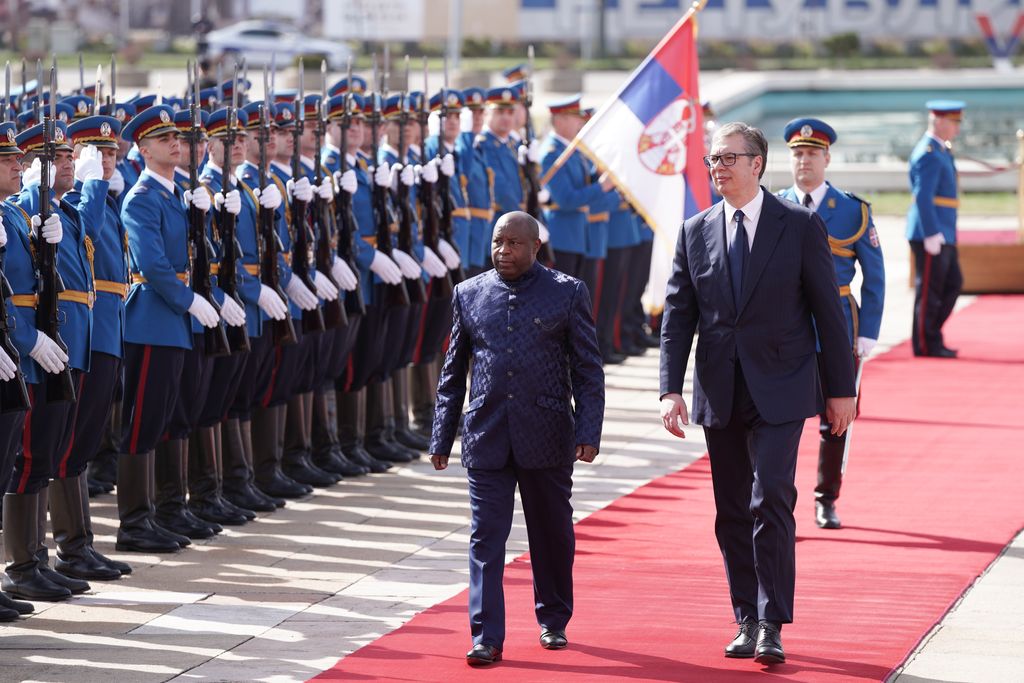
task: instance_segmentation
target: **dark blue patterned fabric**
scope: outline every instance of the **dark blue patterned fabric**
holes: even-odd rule
[[[536,263],[521,279],[505,283],[493,269],[459,284],[454,291],[451,341],[440,376],[430,452],[446,456],[451,451],[465,395],[467,376],[472,359],[472,383],[463,434],[462,463],[466,468],[501,469],[511,456],[518,466],[531,469],[560,466],[575,460],[575,446],[584,444],[599,447],[604,411],[604,376],[596,339],[590,296],[583,282]]]

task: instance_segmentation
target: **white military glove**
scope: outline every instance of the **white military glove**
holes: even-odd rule
[[[391,187],[391,170],[386,162],[381,162],[373,172],[374,181],[377,186],[387,187]]]
[[[318,302],[317,298],[301,281],[297,276],[293,276],[289,281],[285,289],[286,293],[299,308],[306,311],[313,310],[318,307]]]
[[[76,180],[84,182],[88,180],[102,179],[103,175],[103,170],[102,159],[98,148],[94,145],[87,145],[83,149],[79,156],[75,161],[74,166],[74,176]]]
[[[472,110],[467,107],[461,110],[459,114],[459,131],[465,133],[473,131],[474,116]]]
[[[119,195],[125,190],[125,181],[123,176],[119,170],[115,168],[111,177],[108,182],[109,184],[108,191],[112,191],[115,195]]]
[[[938,233],[924,238],[923,243],[924,248],[927,253],[933,256],[938,256],[941,251],[941,246],[946,243],[946,241],[942,233]]]
[[[183,196],[186,206],[191,205],[203,212],[207,212],[211,207],[211,200],[209,192],[203,188],[198,188],[193,194],[192,190],[185,190]]]
[[[283,200],[280,192],[276,184],[271,183],[257,193],[259,201],[261,207],[272,210],[277,209],[281,204]]]
[[[433,250],[424,245],[424,256],[422,262],[422,269],[427,271],[430,276],[435,278],[444,277],[447,273],[448,269],[443,261],[437,255]]]
[[[237,216],[240,212],[241,208],[241,200],[239,191],[236,189],[227,193],[226,195],[222,192],[218,192],[214,197],[214,201],[215,205],[218,210],[225,210],[232,214]]]
[[[545,205],[549,203],[550,199],[550,191],[546,187],[542,187],[538,192],[538,201],[541,205]]]
[[[455,165],[454,156],[450,153],[446,153],[442,159],[440,165],[440,172],[447,177],[452,177],[455,173]]]
[[[63,232],[62,224],[60,218],[57,214],[51,214],[44,223],[40,224],[40,217],[36,215],[32,217],[31,222],[32,225],[47,243],[56,244],[62,242]]]
[[[6,228],[3,222],[2,218],[0,218],[0,248],[4,247],[7,243],[8,238],[7,235]]]
[[[408,254],[395,248],[392,252],[392,257],[401,270],[403,276],[408,279],[414,279],[420,277],[422,269],[418,263]]]
[[[263,312],[270,318],[274,320],[283,320],[287,315],[288,310],[287,305],[274,289],[262,283],[258,300],[258,305]]]
[[[65,367],[69,359],[67,353],[63,351],[57,343],[43,332],[37,330],[37,339],[33,348],[29,355],[48,373],[55,374],[61,372]]]
[[[202,326],[209,328],[217,327],[219,323],[220,318],[215,308],[203,297],[194,293],[193,302],[189,307],[188,312],[199,321]]]
[[[28,169],[23,172],[22,179],[22,187],[28,187],[40,184],[41,172],[41,161],[37,156]],[[52,188],[56,173],[55,164],[51,163],[49,166],[49,184]]]
[[[401,282],[402,278],[402,272],[397,264],[390,258],[382,252],[375,251],[373,259],[370,265],[370,270],[374,273],[387,284],[397,284]]]
[[[336,301],[339,295],[339,291],[326,275],[318,271],[314,271],[313,280],[316,291],[318,297],[327,301]]]
[[[328,175],[323,178],[316,190],[318,196],[325,201],[331,201],[334,197],[334,191],[333,178]]]
[[[221,317],[228,326],[235,327],[245,326],[246,320],[245,310],[230,296],[225,296],[224,301],[221,306],[220,311]]]
[[[0,380],[5,381],[9,381],[15,377],[17,370],[17,366],[11,357],[0,347]]]
[[[420,169],[419,175],[422,181],[433,184],[437,182],[438,178],[438,161],[435,157],[421,167],[417,167]]]
[[[549,231],[544,224],[538,221],[539,231],[539,238],[542,243],[548,243],[550,236]]]
[[[539,140],[535,139],[530,142],[529,146],[521,144],[518,148],[519,163],[525,166],[527,162],[535,163],[539,162],[540,156],[540,144]]]
[[[356,194],[358,184],[355,170],[350,168],[343,173],[339,172],[335,172],[334,177],[340,189],[350,194]]]
[[[448,269],[453,269],[458,268],[461,264],[461,257],[455,248],[447,241],[443,239],[438,239],[438,250],[441,257],[444,261]]]
[[[428,114],[427,126],[428,136],[436,136],[440,134],[440,117],[439,112],[435,111]]]
[[[857,337],[856,352],[859,357],[864,358],[869,356],[877,343],[878,340],[864,337]]]
[[[313,190],[308,178],[303,176],[297,180],[293,179],[289,180],[286,187],[290,195],[298,201],[307,202],[311,201],[313,196]]]
[[[405,165],[407,166],[401,167],[399,176],[402,183],[408,187],[410,187],[415,183],[416,177],[415,168],[411,165]],[[393,167],[394,172],[395,167]]]
[[[346,291],[354,291],[358,285],[358,278],[345,261],[335,254],[332,269],[332,275],[341,288]]]

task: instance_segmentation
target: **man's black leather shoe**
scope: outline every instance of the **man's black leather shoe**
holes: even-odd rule
[[[568,643],[564,630],[557,630],[545,629],[541,632],[540,639],[540,643],[543,648],[551,650],[564,649]]]
[[[733,641],[726,646],[724,650],[726,657],[733,658],[750,658],[754,657],[758,630],[758,623],[752,619],[747,619],[739,623],[739,629]]]
[[[502,656],[501,650],[493,646],[482,644],[476,644],[466,655],[467,664],[471,666],[485,666],[500,661]]]
[[[755,661],[760,664],[773,664],[786,662],[781,639],[781,629],[780,625],[762,620],[759,624],[759,629],[756,646]]]
[[[949,349],[945,347],[940,347],[940,348],[929,352],[927,355],[930,357],[943,358],[949,358],[947,359],[957,358],[958,354],[956,351]]]
[[[602,355],[603,364],[610,365],[621,364],[628,358],[624,354],[620,354],[612,351],[610,351],[603,354]]]
[[[835,510],[835,506],[833,502],[821,501],[815,501],[815,520],[818,527],[828,529],[837,529],[841,527],[841,522]]]

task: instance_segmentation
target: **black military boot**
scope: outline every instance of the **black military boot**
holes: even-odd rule
[[[410,377],[410,393],[413,418],[412,433],[427,441],[427,450],[429,448],[436,402],[436,391],[439,369],[439,360],[432,362],[412,366]]]
[[[157,445],[155,461],[155,523],[166,531],[191,539],[201,539],[213,537],[218,531],[205,521],[198,518],[188,510],[186,502],[188,463],[188,439],[169,439]]]
[[[217,449],[218,436],[214,427],[202,427],[193,431],[189,440],[188,476],[189,482],[189,496],[188,509],[195,515],[204,521],[231,526],[245,525],[250,518],[243,513],[229,508],[220,496],[219,485]]]
[[[99,451],[89,463],[87,468],[90,497],[101,486],[104,492],[112,491],[117,481],[118,461],[118,453],[121,437],[122,415],[122,404],[119,400],[112,404],[110,417],[107,422]]]
[[[819,527],[829,529],[837,529],[841,527],[841,522],[835,510],[835,502],[839,496],[842,480],[842,461],[845,442],[845,437],[835,440],[823,437],[820,442],[819,451],[817,485],[815,489],[815,521]]]
[[[238,507],[259,512],[271,512],[277,509],[277,500],[284,504],[283,499],[272,499],[255,488],[251,461],[247,457],[242,435],[243,424],[238,418],[230,418],[223,423],[221,431],[221,441],[223,468],[222,497]],[[248,432],[250,424],[247,420],[244,424],[244,429]]]
[[[399,368],[391,378],[391,393],[393,409],[394,431],[394,438],[397,443],[416,453],[416,457],[429,449],[429,440],[415,433],[410,429],[409,416],[410,395],[409,384],[409,368]]]
[[[87,496],[83,501],[80,480],[84,473],[78,477],[51,480],[49,487],[49,505],[54,540],[57,547],[55,569],[60,573],[74,578],[88,580],[111,580],[121,578],[121,572],[99,561],[90,551],[84,507],[88,505]]]
[[[8,563],[0,582],[0,588],[12,597],[37,601],[58,601],[70,598],[72,594],[66,587],[49,579],[40,572],[36,549],[38,542],[39,526],[38,522],[39,494],[20,494],[6,493],[3,498],[4,531],[3,536],[5,553]]]
[[[282,422],[285,417],[285,405],[256,409],[251,422],[251,433],[253,449],[253,465],[256,487],[268,496],[286,499],[300,498],[312,492],[312,487],[297,482],[284,474],[281,468],[281,458],[283,451],[283,426]]]
[[[396,444],[388,439],[388,416],[391,411],[391,404],[387,381],[368,384],[366,391],[366,426],[364,446],[366,451],[375,458],[387,462],[411,462],[414,458],[410,451]]]
[[[6,611],[8,610],[13,611],[18,615],[26,615],[34,612],[34,608],[31,602],[16,600],[0,590],[0,606]]]
[[[127,575],[132,573],[132,569],[129,564],[108,558],[99,552],[94,548],[94,536],[91,521],[87,491],[87,477],[84,473],[78,477],[78,481],[80,489],[80,496],[82,500],[82,512],[86,536],[86,548],[94,557],[97,561],[110,567],[116,570],[123,575]]]
[[[311,434],[314,464],[327,471],[345,477],[352,477],[364,474],[367,470],[349,460],[342,452],[338,437],[336,392],[331,387],[314,392],[312,406],[313,418]]]
[[[154,525],[151,506],[152,486],[150,482],[152,463],[156,454],[151,451],[143,454],[121,454],[118,458],[118,473],[117,500],[120,525],[117,533],[115,549],[122,552],[168,553],[177,551],[181,546],[176,539]]]
[[[366,418],[366,388],[353,392],[337,392],[338,412],[337,416],[339,441],[343,452],[349,460],[365,468],[368,472],[379,473],[386,472],[392,465],[376,459],[367,452],[364,447],[364,441]]]
[[[282,468],[287,475],[296,481],[316,487],[325,487],[333,485],[340,480],[340,476],[325,471],[311,463],[312,392],[293,396],[288,402],[286,419],[284,452]]]
[[[214,437],[214,446],[216,462],[216,490],[218,499],[223,506],[232,513],[241,514],[251,521],[256,518],[256,512],[248,508],[241,507],[226,499],[223,495],[223,484],[224,454],[222,434],[223,422],[219,422],[212,426]]]
[[[53,582],[66,588],[73,594],[82,594],[89,590],[90,586],[87,581],[56,572],[49,564],[49,549],[45,543],[47,535],[48,489],[44,489],[39,493],[38,502],[39,509],[37,519],[38,528],[35,554],[38,562],[37,566],[41,575]]]

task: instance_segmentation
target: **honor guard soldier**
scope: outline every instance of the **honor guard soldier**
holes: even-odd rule
[[[169,427],[180,389],[186,353],[192,348],[192,316],[206,328],[218,328],[221,318],[212,304],[191,288],[188,205],[206,213],[211,207],[207,192],[183,192],[174,184],[174,168],[182,163],[182,149],[170,107],[155,105],[134,116],[123,129],[121,136],[133,142],[146,163],[138,182],[125,194],[121,215],[128,237],[131,286],[126,304],[122,451],[118,463],[118,510],[120,518],[116,547],[121,551],[172,552],[190,543],[188,538],[162,528],[154,518],[155,449]]]
[[[0,455],[4,467],[0,480],[4,487],[3,512],[5,558],[8,562],[0,586],[12,596],[33,600],[53,601],[69,598],[72,594],[59,577],[50,577],[51,571],[36,555],[45,535],[45,481],[36,483],[31,489],[13,475],[16,463],[24,459],[22,433],[31,426],[26,410],[35,406],[47,413],[50,408],[39,401],[44,397],[47,378],[67,370],[68,355],[56,342],[36,326],[39,282],[35,257],[43,243],[59,244],[63,231],[60,218],[55,212],[45,223],[40,224],[38,216],[30,217],[21,206],[8,199],[2,201],[2,217],[4,242],[3,270],[13,292],[5,302],[7,314],[14,319],[8,326],[10,340],[21,359],[11,358],[5,351],[0,357],[1,375],[8,382],[18,381],[15,373],[20,369],[32,400],[20,410],[13,410],[0,415],[0,435],[4,449]],[[16,196],[21,190],[21,159],[23,152],[16,140],[14,122],[0,123],[0,193],[4,197]],[[6,621],[34,611],[29,603],[13,600],[5,593],[0,593],[0,615]],[[20,367],[13,364],[20,359]]]
[[[507,86],[490,89],[487,93],[487,115],[485,127],[474,143],[480,151],[483,163],[491,177],[491,185],[493,192],[493,216],[496,217],[512,211],[519,211],[525,209],[525,199],[519,159],[523,154],[518,151],[518,141],[511,137],[515,124],[515,106],[517,98],[517,89]],[[531,151],[526,149],[524,161],[536,161],[530,158]],[[494,225],[493,218],[487,229],[488,240]]]
[[[635,214],[629,204],[617,191],[613,189],[614,205],[609,211],[607,253],[604,261],[602,282],[596,318],[599,347],[606,362],[606,352],[615,352],[629,356],[642,355],[647,350],[628,335],[622,334],[622,317],[625,310],[626,298],[630,277],[630,259],[632,251],[640,242],[639,224]]]
[[[954,359],[958,353],[945,345],[941,329],[952,312],[963,285],[957,250],[958,177],[951,144],[960,131],[964,101],[934,100],[925,104],[929,110],[928,129],[911,154],[909,174],[913,201],[908,213],[907,235],[914,258],[915,274],[915,300],[912,333],[912,347],[915,355]]]
[[[561,168],[552,170],[555,162],[567,148],[570,142],[582,128],[584,122],[579,105],[581,98],[577,95],[550,105],[552,130],[544,144],[541,161],[541,184],[547,190],[545,216],[555,260],[555,268],[576,278],[582,275],[585,256],[587,251],[588,205],[595,205],[598,214],[613,203],[611,192],[613,185],[609,178],[602,176],[598,182],[592,182],[591,165],[577,149]]]
[[[26,417],[22,452],[16,459],[14,472],[8,491],[35,496],[38,507],[36,519],[39,526],[32,549],[24,546],[17,550],[21,555],[30,549],[43,576],[76,594],[89,589],[88,582],[49,569],[47,548],[44,543],[50,479],[62,479],[67,473],[62,467],[69,448],[79,403],[73,399],[80,391],[84,373],[88,372],[91,352],[92,308],[94,297],[91,255],[80,216],[71,205],[61,199],[74,185],[74,164],[64,121],[51,122],[53,139],[46,141],[46,123],[35,124],[17,136],[16,141],[32,164],[23,177],[23,189],[14,201],[29,217],[41,213],[42,201],[47,203],[51,222],[57,216],[61,226],[62,237],[56,249],[56,270],[66,289],[57,294],[59,335],[66,345],[70,374],[63,374],[64,382],[41,382],[30,390],[32,408]],[[66,543],[69,560],[81,552],[91,566],[95,561],[84,548],[83,528],[85,511],[70,486],[58,482],[53,485],[54,529],[58,545]],[[41,198],[41,157],[48,149],[54,153],[49,162],[48,196]],[[11,588],[4,584],[3,589],[20,596],[16,578]],[[44,268],[41,257],[37,265],[42,272]],[[44,272],[40,273],[44,281],[51,278]],[[74,561],[71,571],[82,566]]]
[[[494,220],[494,171],[487,164],[484,154],[486,138],[482,136],[484,130],[486,93],[483,89],[472,87],[463,91],[464,109],[460,116],[460,136],[456,149],[459,154],[460,177],[467,203],[470,223],[468,252],[462,255],[467,267],[467,276],[473,276],[491,268],[491,230]]]
[[[826,225],[852,350],[859,362],[868,356],[877,342],[883,310],[885,285],[884,264],[877,231],[873,223],[869,204],[855,195],[837,189],[824,179],[830,160],[830,147],[838,139],[835,131],[823,121],[812,118],[798,118],[789,122],[784,128],[784,138],[790,149],[791,164],[795,185],[780,192],[780,196],[815,211]],[[823,413],[820,417],[820,435],[817,485],[815,489],[815,519],[819,527],[833,529],[842,526],[834,508],[841,488],[843,457],[847,437],[833,435],[827,418]],[[861,270],[860,305],[850,289],[857,270],[857,263]]]

